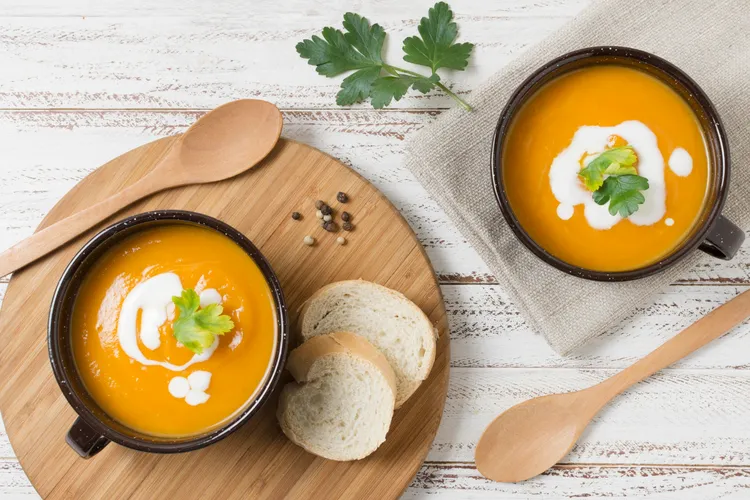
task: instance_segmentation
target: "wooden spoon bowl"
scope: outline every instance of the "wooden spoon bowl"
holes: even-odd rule
[[[271,152],[280,137],[283,122],[281,113],[276,106],[265,101],[248,99],[231,102],[221,106],[203,116],[186,131],[158,161],[150,173],[137,182],[105,200],[54,224],[24,240],[0,254],[0,277],[19,269],[56,249],[115,213],[138,200],[160,191],[178,186],[216,182],[242,173],[257,164]]]
[[[589,422],[580,413],[579,404],[586,404],[588,400],[583,390],[573,393],[550,395],[532,399],[512,407],[495,419],[486,429],[476,448],[476,462],[478,470],[486,477],[504,482],[518,482],[539,475],[554,465],[571,450]]]
[[[567,454],[595,415],[612,399],[626,389],[645,378],[688,355],[724,334],[750,317],[750,290],[742,293],[681,332],[651,353],[628,368],[592,387],[576,392],[538,397],[511,407],[495,419],[486,429],[480,439],[475,452],[476,468],[487,478],[502,482],[517,482],[532,478],[550,468]]]
[[[163,170],[170,167],[176,175],[172,180],[176,185],[195,184],[214,182],[235,176],[257,164],[269,154],[277,142],[282,130],[282,116],[277,107],[267,101],[246,99],[230,102],[217,108],[202,117],[187,130],[170,150],[165,158],[173,163],[160,163],[160,172],[155,171],[160,178],[164,174]]]

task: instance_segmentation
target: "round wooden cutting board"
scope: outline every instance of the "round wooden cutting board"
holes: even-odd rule
[[[308,146],[283,139],[263,163],[243,175],[219,183],[171,190],[151,197],[122,212],[50,256],[13,275],[2,304],[0,316],[0,409],[12,445],[29,479],[42,497],[83,499],[156,498],[177,499],[206,498],[366,498],[383,499],[396,497],[406,488],[424,460],[439,425],[446,395],[449,369],[449,338],[444,306],[436,278],[427,257],[409,226],[383,195],[359,175],[336,160]],[[426,312],[439,331],[437,357],[430,377],[403,407],[397,410],[386,442],[370,457],[356,462],[332,462],[312,456],[285,439],[275,420],[275,397],[246,425],[225,440],[202,450],[176,455],[160,455],[137,452],[112,444],[90,460],[81,459],[65,442],[65,434],[75,418],[53,378],[47,353],[46,324],[53,288],[72,256],[97,230],[128,215],[150,210],[171,208],[196,211],[219,218],[246,234],[264,252],[280,279],[293,323],[298,306],[320,286],[337,280],[363,278],[403,292]],[[166,138],[145,145],[109,162],[79,183],[50,212],[39,229],[111,195],[143,176],[174,138]],[[321,198],[337,210],[336,192],[345,191],[351,198],[345,209],[353,215],[354,232],[328,233],[318,226],[313,202]],[[303,239],[308,233],[318,239],[314,247],[304,246]],[[344,234],[349,242],[342,247],[334,240]],[[293,210],[303,213],[302,221],[291,220]]]

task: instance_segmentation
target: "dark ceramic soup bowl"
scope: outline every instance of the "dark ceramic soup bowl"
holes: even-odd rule
[[[698,248],[715,257],[726,260],[733,258],[745,238],[744,232],[721,214],[728,191],[730,168],[728,141],[716,109],[696,82],[674,65],[663,59],[643,51],[629,48],[608,46],[583,49],[566,54],[551,61],[531,74],[517,89],[507,103],[500,117],[495,133],[492,150],[492,178],[496,198],[505,219],[517,238],[540,259],[562,271],[586,279],[602,281],[622,281],[642,278],[659,272],[673,265]],[[509,202],[503,177],[503,156],[505,139],[514,118],[525,102],[547,83],[565,73],[582,68],[602,64],[620,64],[644,71],[666,83],[686,101],[697,117],[708,146],[710,168],[708,189],[702,212],[688,236],[668,255],[656,262],[634,270],[611,272],[596,271],[572,265],[552,255],[534,241],[522,226],[513,211]]]
[[[269,398],[274,390],[284,368],[289,340],[287,309],[279,282],[267,260],[248,238],[232,227],[212,217],[187,211],[155,211],[131,216],[114,224],[98,233],[77,253],[64,272],[53,296],[48,326],[48,346],[53,372],[63,394],[79,416],[67,434],[66,441],[82,457],[89,458],[106,446],[110,441],[135,450],[158,453],[174,453],[195,450],[219,441],[233,432],[250,419]],[[143,229],[166,224],[185,224],[201,226],[220,232],[232,240],[249,255],[260,269],[272,293],[276,318],[276,345],[265,380],[253,399],[247,402],[244,408],[222,426],[202,434],[179,438],[161,438],[134,431],[108,416],[88,394],[75,366],[71,341],[71,318],[78,288],[93,263],[110,247],[124,238]]]

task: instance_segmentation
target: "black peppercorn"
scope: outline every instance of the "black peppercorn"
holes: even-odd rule
[[[323,215],[331,215],[332,211],[331,207],[325,204],[320,208],[320,209]]]
[[[338,192],[337,196],[337,200],[341,203],[347,203],[348,201],[348,196],[343,192]]]
[[[325,203],[321,200],[317,200],[315,203],[315,206],[317,210],[321,210],[324,205],[325,207]]]
[[[291,215],[292,219],[295,220],[300,220],[301,218],[301,214],[298,212],[293,212]]]
[[[347,221],[342,225],[342,228],[346,231],[351,231],[355,228],[354,227],[352,223]]]
[[[341,217],[342,221],[347,222],[351,220],[351,214],[349,214],[349,213],[345,211],[341,213]]]
[[[323,224],[323,228],[327,231],[330,232],[334,232],[338,231],[338,227],[336,223],[332,221],[328,221]]]

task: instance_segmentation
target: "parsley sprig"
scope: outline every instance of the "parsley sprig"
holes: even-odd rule
[[[584,168],[578,173],[587,188],[592,192],[593,199],[597,204],[602,205],[609,203],[608,211],[613,216],[619,214],[622,218],[627,218],[638,210],[640,205],[645,202],[645,196],[641,193],[649,188],[648,180],[644,177],[638,175],[635,166],[638,160],[637,155],[631,145],[609,149],[603,152],[595,158]]]
[[[428,11],[428,17],[422,18],[418,29],[419,35],[406,38],[403,43],[404,61],[430,68],[431,72],[429,76],[385,63],[382,59],[382,50],[386,35],[382,27],[357,14],[345,13],[343,22],[344,32],[331,27],[323,28],[322,37],[314,36],[297,44],[296,49],[300,56],[316,67],[318,73],[330,78],[350,71],[355,71],[344,79],[336,98],[336,103],[342,106],[358,103],[369,99],[374,108],[382,108],[402,98],[411,87],[424,94],[437,87],[455,100],[466,110],[472,110],[469,105],[442,83],[437,71],[441,68],[465,70],[474,45],[470,43],[455,43],[458,32],[457,26],[453,19],[453,13],[445,2],[438,2]]]
[[[602,205],[609,203],[608,211],[612,215],[620,214],[623,218],[627,218],[639,209],[639,205],[645,203],[645,198],[641,191],[645,191],[649,188],[648,179],[638,175],[628,174],[626,175],[614,175],[607,178],[600,189],[593,193],[593,199],[597,204]]]
[[[197,293],[192,289],[182,290],[181,296],[173,296],[172,300],[179,312],[177,319],[173,322],[173,330],[176,340],[195,353],[200,354],[213,344],[216,335],[223,335],[234,328],[234,324],[228,315],[222,315],[223,307],[219,304],[211,304],[199,309],[200,305],[200,299]]]

